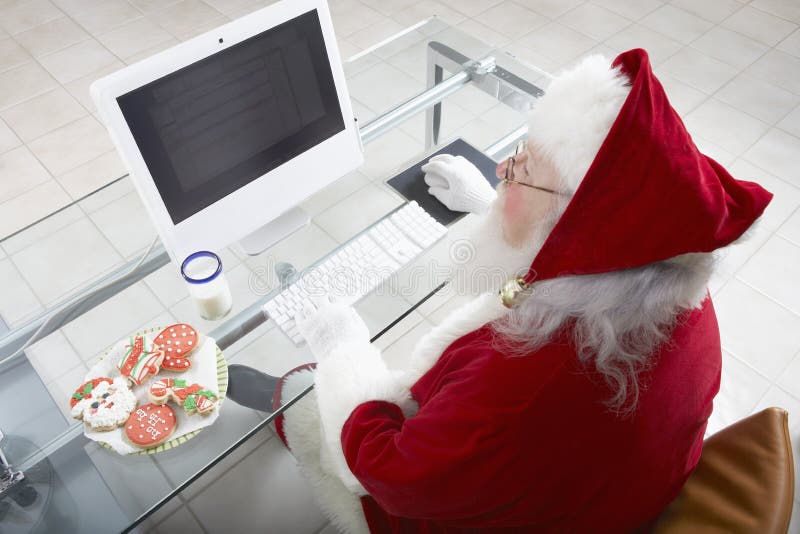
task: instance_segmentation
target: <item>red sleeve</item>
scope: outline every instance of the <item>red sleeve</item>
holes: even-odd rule
[[[450,403],[434,398],[412,418],[405,419],[398,405],[383,401],[371,401],[358,406],[352,413],[343,428],[341,439],[345,457],[352,472],[379,505],[387,512],[395,516],[445,521],[472,520],[501,506],[508,498],[501,486],[494,488],[492,482],[498,480],[497,473],[509,469],[509,463],[517,457],[514,439],[480,405],[468,406],[461,402]]]

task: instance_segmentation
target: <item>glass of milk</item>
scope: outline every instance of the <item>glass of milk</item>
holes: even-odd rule
[[[217,320],[226,316],[232,308],[232,298],[229,286],[222,271],[222,263],[220,259],[215,253],[208,251],[199,251],[188,256],[181,265],[181,273],[184,279],[188,284],[189,291],[202,318],[208,320]]]

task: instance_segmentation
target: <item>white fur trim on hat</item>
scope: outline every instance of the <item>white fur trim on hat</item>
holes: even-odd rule
[[[585,58],[576,66],[558,75],[550,84],[544,96],[537,101],[529,115],[529,130],[528,141],[543,155],[549,158],[561,175],[566,187],[574,192],[580,184],[600,148],[619,112],[630,90],[628,78],[616,68],[612,69],[608,60],[601,55],[592,55]]]

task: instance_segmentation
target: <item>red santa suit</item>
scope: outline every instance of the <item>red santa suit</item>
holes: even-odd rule
[[[628,532],[652,520],[678,493],[699,459],[706,424],[720,381],[721,351],[718,327],[710,297],[703,290],[693,307],[683,312],[668,341],[652,356],[650,367],[638,376],[642,387],[635,410],[629,417],[613,413],[604,403],[612,393],[593,367],[581,364],[572,345],[569,324],[549,343],[524,357],[508,357],[496,342],[491,322],[506,313],[497,295],[482,295],[455,312],[420,340],[403,371],[389,371],[372,345],[351,343],[317,365],[314,393],[287,411],[284,427],[288,444],[309,476],[321,505],[341,529],[350,532],[456,533],[467,532]],[[530,267],[526,280],[534,282],[566,276],[596,274],[642,266],[687,253],[712,251],[736,240],[761,214],[772,196],[754,183],[735,180],[719,164],[699,152],[666,97],[642,49],[620,54],[608,76],[627,75],[630,90],[612,125],[606,127],[583,169],[579,167],[582,131],[570,131],[569,113],[592,113],[582,103],[561,114],[564,122],[548,128],[532,123],[530,141],[549,154],[562,174],[580,172],[584,179]],[[540,118],[583,96],[568,88],[558,87],[543,98]]]

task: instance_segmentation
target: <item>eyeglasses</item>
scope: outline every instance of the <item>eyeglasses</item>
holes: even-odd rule
[[[513,176],[513,169],[517,156],[525,150],[526,145],[524,141],[521,141],[517,143],[514,155],[509,157],[506,168],[505,177],[502,181],[508,186],[508,184],[513,183],[534,189],[557,195],[563,196],[565,194],[550,189],[515,180],[509,177]]]

